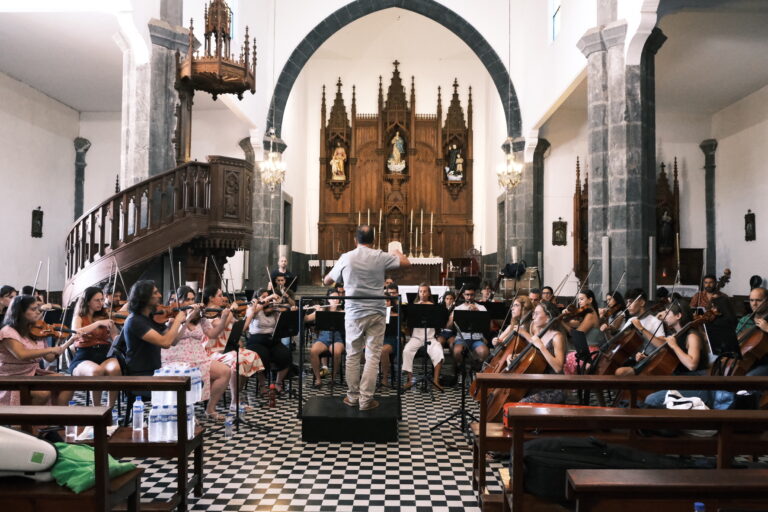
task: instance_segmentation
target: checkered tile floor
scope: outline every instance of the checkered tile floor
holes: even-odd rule
[[[403,414],[397,443],[305,443],[301,441],[301,423],[297,418],[297,400],[286,396],[279,399],[275,408],[266,408],[252,391],[247,395],[254,408],[246,414],[246,419],[272,429],[267,434],[243,426],[231,439],[224,438],[223,431],[208,423],[205,458],[205,494],[200,498],[191,498],[191,509],[211,511],[402,511],[478,511],[479,507],[471,483],[472,452],[458,428],[449,424],[431,432],[428,428],[458,408],[460,403],[460,387],[431,395],[415,388],[403,394]],[[168,500],[175,486],[175,468],[172,462],[154,459],[131,460],[145,469],[142,494],[143,500]],[[307,389],[307,393],[330,394],[327,384],[319,391]],[[333,393],[341,399],[344,388],[338,384]],[[477,405],[468,401],[469,408],[477,415]]]

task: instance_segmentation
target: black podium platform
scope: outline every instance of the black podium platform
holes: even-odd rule
[[[302,425],[302,440],[306,442],[319,442],[323,441],[338,442],[344,441],[363,442],[389,442],[398,440],[398,403],[396,397],[375,397],[381,404],[375,409],[364,411],[345,405],[342,400],[343,396],[323,397],[309,397],[303,408]]]

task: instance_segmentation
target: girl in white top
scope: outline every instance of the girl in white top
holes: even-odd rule
[[[408,389],[413,386],[413,363],[417,351],[428,341],[427,352],[434,366],[433,377],[433,384],[438,390],[443,391],[443,387],[439,383],[439,377],[444,357],[442,345],[435,338],[435,329],[431,328],[415,328],[412,333],[411,337],[405,346],[403,353],[403,362],[402,369],[406,376],[406,382],[404,388]],[[418,290],[418,299],[414,304],[434,304],[431,300],[431,293],[429,285],[425,283],[420,283]]]

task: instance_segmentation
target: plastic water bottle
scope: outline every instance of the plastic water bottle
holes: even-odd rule
[[[166,442],[170,440],[169,434],[170,414],[171,416],[170,405],[163,405],[161,409],[160,418],[161,428],[159,429],[160,433],[160,442]]]
[[[227,413],[224,424],[224,437],[228,439],[232,437],[233,435],[234,419],[232,413]]]
[[[113,406],[112,409],[112,425],[115,426],[119,425],[119,417],[117,409]]]
[[[269,388],[268,403],[268,407],[272,408],[276,407],[276,395],[277,393],[275,384],[270,384]]]
[[[170,406],[169,427],[169,441],[177,441],[178,437],[178,414],[177,405]]]
[[[176,392],[170,391],[168,392],[167,393],[168,399],[167,403],[170,405],[175,405],[177,404],[176,397],[177,397]],[[175,369],[172,374],[169,373],[169,376],[180,377],[184,376],[181,370],[179,369]]]
[[[141,396],[137,396],[133,406],[133,431],[143,430],[144,426],[144,404]]]
[[[694,512],[705,512],[705,504],[702,502],[695,502],[694,505]]]
[[[149,442],[160,442],[161,440],[162,433],[161,410],[159,406],[153,405],[149,415],[148,424],[148,432]]]
[[[65,436],[67,440],[73,440],[77,435],[77,426],[73,425],[65,425]],[[72,407],[76,406],[76,401],[69,401],[68,406]]]
[[[191,405],[187,405],[187,433],[188,439],[192,439],[194,436],[195,425],[195,421],[194,406]]]

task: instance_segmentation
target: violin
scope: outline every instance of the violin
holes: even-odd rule
[[[77,331],[72,330],[61,324],[48,324],[41,319],[30,326],[30,335],[32,338],[41,339],[51,337],[58,339],[65,339],[74,334],[77,334]]]
[[[563,321],[567,321],[585,316],[587,314],[594,311],[591,306],[586,306],[579,308],[573,305],[569,305],[561,312],[560,319]]]

